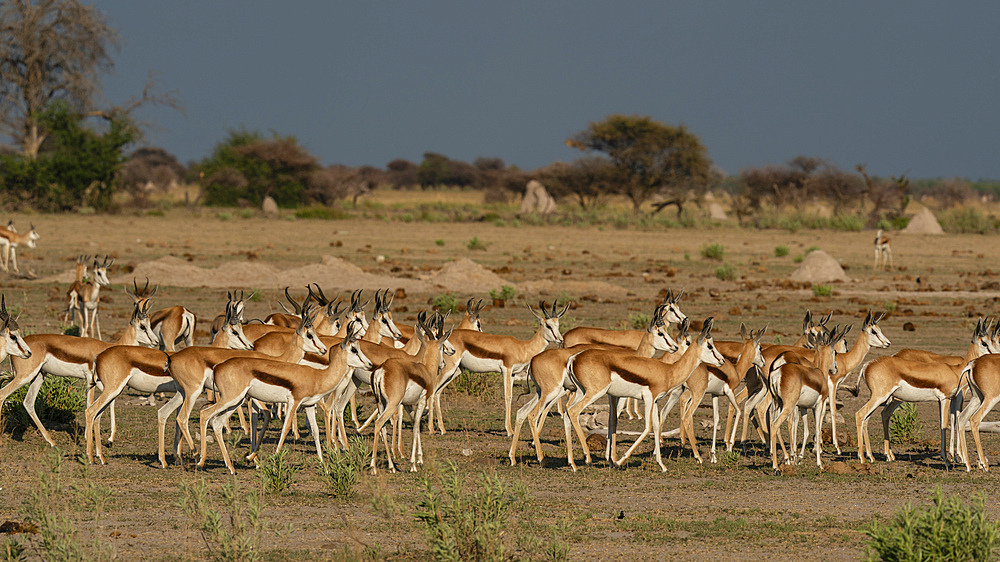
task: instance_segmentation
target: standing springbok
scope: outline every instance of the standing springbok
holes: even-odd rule
[[[701,333],[675,363],[666,363],[661,360],[638,357],[630,353],[601,350],[588,350],[570,358],[570,376],[577,390],[563,417],[568,463],[576,471],[573,451],[572,430],[575,429],[584,451],[586,464],[591,464],[591,454],[578,418],[582,410],[606,394],[609,399],[609,410],[612,414],[617,411],[617,401],[625,396],[643,400],[645,423],[643,431],[628,450],[618,459],[614,459],[615,449],[617,416],[609,415],[608,440],[609,461],[619,468],[649,433],[654,432],[654,456],[662,471],[668,470],[662,461],[660,446],[661,439],[660,418],[655,412],[655,401],[684,383],[701,362],[720,367],[725,360],[715,347],[710,331],[714,320],[710,317],[704,321]]]
[[[55,443],[37,416],[34,405],[45,376],[61,376],[83,379],[88,389],[92,388],[94,357],[112,345],[135,345],[156,346],[156,339],[148,323],[148,302],[146,309],[134,307],[129,324],[120,339],[113,343],[104,342],[96,339],[55,334],[40,334],[27,336],[23,339],[32,351],[30,357],[11,357],[14,379],[0,390],[0,408],[10,394],[25,385],[29,385],[23,404],[28,414],[48,444],[54,447]],[[113,442],[116,430],[113,404],[111,414],[111,435],[108,441]],[[87,406],[93,402],[93,392],[87,392]]]
[[[811,336],[815,350],[815,362],[791,362],[802,359],[801,355],[791,351],[780,354],[771,364],[768,379],[769,391],[773,397],[767,418],[772,468],[778,470],[776,445],[780,437],[781,425],[787,420],[794,409],[803,410],[802,417],[806,418],[805,409],[812,409],[816,423],[815,448],[817,466],[821,467],[821,426],[826,403],[835,399],[832,380],[838,373],[835,345],[836,340],[843,338],[845,334],[838,334],[836,329],[828,335]],[[786,454],[786,463],[791,464],[796,455],[798,445],[794,433],[796,424],[792,422],[791,457]],[[807,423],[803,438],[803,452],[808,435]]]
[[[299,407],[305,407],[317,454],[322,463],[323,457],[314,406],[355,368],[373,368],[371,363],[359,346],[355,326],[351,325],[346,338],[338,345],[330,346],[326,369],[320,369],[269,359],[239,357],[227,360],[215,368],[214,380],[217,391],[217,402],[202,409],[200,415],[201,436],[207,435],[207,427],[210,422],[230,474],[236,474],[221,432],[230,414],[248,397],[264,402],[287,404],[287,412],[276,450],[279,453]],[[207,457],[207,440],[203,436],[198,466],[203,468]]]
[[[89,463],[93,463],[93,452],[95,444],[101,464],[106,464],[100,445],[100,427],[94,423],[96,417],[128,387],[143,393],[174,392],[174,396],[158,410],[158,451],[161,467],[166,468],[164,453],[164,435],[167,418],[178,409],[184,398],[179,386],[169,371],[171,352],[134,346],[113,346],[99,354],[94,361],[94,385],[100,382],[103,386],[103,392],[87,409],[85,415],[85,433],[87,440],[87,455]],[[226,349],[247,350],[252,349],[252,344],[244,338],[239,324],[231,320],[212,343],[213,347]]]
[[[95,257],[92,266],[93,278],[86,280],[81,284],[80,293],[81,306],[83,314],[83,324],[80,335],[84,337],[92,337],[98,340],[102,339],[99,320],[99,295],[101,287],[110,285],[107,275],[107,269],[114,263],[114,259],[107,256],[99,264]]]
[[[435,388],[443,355],[453,355],[456,350],[447,343],[452,331],[444,332],[444,319],[438,314],[433,326],[425,323],[413,332],[420,341],[421,348],[412,359],[391,358],[375,369],[372,378],[372,385],[379,407],[379,415],[375,422],[370,468],[373,475],[377,472],[376,463],[380,434],[385,443],[389,469],[395,473],[395,467],[392,460],[392,449],[385,435],[385,424],[395,415],[398,419],[393,433],[399,432],[401,441],[402,422],[401,413],[404,406],[411,406],[411,417],[413,425],[413,440],[410,460],[411,472],[416,472],[418,464],[423,465],[422,442],[420,432],[420,422],[429,397]]]
[[[65,312],[63,316],[63,322],[70,325],[75,324],[82,326],[83,321],[82,312],[80,304],[80,291],[85,278],[87,277],[87,262],[92,258],[89,256],[81,255],[76,257],[76,275],[75,280],[70,286],[66,294],[67,303]],[[77,323],[77,318],[78,314],[80,318],[79,323]]]
[[[542,314],[538,314],[526,303],[526,307],[539,322],[539,326],[534,335],[529,340],[522,340],[512,336],[485,333],[469,330],[454,330],[448,340],[456,348],[456,355],[446,358],[439,387],[443,388],[458,374],[460,369],[465,369],[475,372],[500,372],[503,378],[505,429],[508,436],[513,436],[511,417],[513,398],[513,375],[526,369],[532,357],[542,351],[550,344],[562,345],[564,340],[559,328],[559,320],[569,308],[569,303],[558,313],[554,302],[548,311],[543,301],[541,307]]]
[[[545,350],[532,358],[527,371],[528,377],[535,382],[535,394],[517,411],[509,457],[511,466],[516,465],[516,450],[522,425],[527,420],[531,431],[536,454],[539,464],[543,463],[544,456],[541,448],[540,433],[546,416],[553,405],[569,392],[577,390],[569,377],[568,362],[571,357],[588,349],[597,348],[613,350],[625,350],[626,348],[596,344],[580,344],[570,347]],[[678,350],[677,344],[668,334],[664,314],[665,308],[662,304],[655,310],[644,336],[633,353],[640,357],[652,357],[657,350],[673,353]]]
[[[33,224],[31,224],[29,232],[25,234],[20,234],[10,228],[4,228],[0,227],[0,246],[2,246],[3,254],[1,264],[4,271],[9,271],[9,266],[12,265],[15,272],[19,272],[16,253],[17,248],[22,244],[26,247],[31,248],[35,248],[40,236],[37,232]]]
[[[150,313],[150,323],[160,340],[159,349],[169,352],[175,351],[178,344],[182,343],[186,346],[192,346],[194,342],[194,337],[196,330],[197,320],[194,313],[182,306],[172,306]],[[149,290],[149,279],[147,278],[143,289],[138,288],[136,278],[133,279],[134,290],[130,293],[126,288],[125,292],[136,301],[144,299],[150,299],[157,292],[158,286]]]
[[[874,241],[874,261],[873,270],[890,270],[893,266],[890,242],[890,238],[884,235],[883,230],[879,228]]]
[[[858,436],[858,457],[861,462],[874,461],[868,430],[869,417],[881,406],[884,435],[884,452],[888,461],[895,459],[890,447],[889,434],[889,421],[893,412],[902,402],[935,401],[939,402],[939,421],[941,437],[941,456],[947,468],[949,464],[945,451],[945,432],[949,422],[949,403],[959,391],[960,375],[964,366],[940,362],[913,361],[891,356],[874,359],[863,367],[861,377],[871,391],[871,399],[855,413]],[[991,351],[985,338],[986,328],[981,318],[977,323],[963,365]]]

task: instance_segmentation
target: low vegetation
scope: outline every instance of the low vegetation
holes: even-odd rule
[[[930,560],[994,560],[1000,553],[1000,524],[985,513],[983,495],[977,496],[969,506],[959,495],[945,496],[940,487],[935,490],[932,506],[918,508],[910,505],[904,506],[886,525],[876,521],[869,530],[869,559],[891,560],[904,562]]]

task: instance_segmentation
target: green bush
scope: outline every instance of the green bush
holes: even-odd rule
[[[814,285],[813,290],[814,296],[819,297],[827,297],[832,296],[833,292],[833,287],[829,285]]]
[[[445,241],[444,239],[438,239],[434,241],[437,246],[444,246],[446,242]]]
[[[727,281],[731,281],[735,280],[737,275],[737,271],[735,267],[727,263],[723,265],[716,268],[714,273],[716,278],[720,280]]]
[[[948,560],[963,561],[996,559],[1000,545],[1000,530],[997,522],[985,515],[983,496],[978,496],[969,507],[956,495],[945,498],[939,486],[935,491],[933,506],[918,508],[908,505],[899,510],[888,525],[879,525],[877,519],[867,533],[871,539],[869,543],[869,559],[900,561]]]
[[[631,313],[628,318],[628,325],[634,329],[639,330],[644,330],[648,328],[651,318],[646,314],[638,312],[634,313]]]
[[[963,208],[952,209],[941,213],[938,217],[939,222],[943,230],[950,233],[965,233],[986,234],[995,232],[996,228],[992,220],[978,209],[974,207],[967,207]]]
[[[804,255],[807,255],[812,252],[821,249],[817,246],[810,246],[805,250]]]
[[[457,392],[481,399],[492,398],[496,390],[499,386],[499,379],[500,373],[487,373],[474,372],[464,369],[462,369],[449,386]]]
[[[294,214],[295,218],[304,219],[335,220],[342,220],[351,218],[351,214],[336,206],[326,206],[316,205],[297,209]]]
[[[476,250],[485,251],[489,244],[480,240],[475,236],[468,241],[466,245],[469,250]]]
[[[866,219],[860,215],[848,214],[838,214],[831,218],[829,222],[829,227],[836,230],[851,231],[860,231],[864,229],[866,224]]]
[[[499,290],[493,289],[488,292],[490,299],[495,300],[509,301],[515,298],[518,292],[512,286],[504,285]]]
[[[458,300],[454,294],[450,293],[446,293],[437,296],[432,301],[433,306],[442,313],[455,312],[458,310]]]
[[[261,559],[260,541],[264,529],[263,512],[263,502],[260,491],[256,488],[241,491],[235,478],[221,486],[221,502],[213,502],[209,496],[209,486],[203,478],[193,483],[181,481],[179,485],[180,497],[177,505],[191,521],[192,527],[200,533],[212,559],[231,561],[252,561]],[[213,507],[213,503],[221,503],[221,509]]]
[[[523,493],[495,474],[484,473],[479,476],[474,490],[470,490],[464,473],[452,462],[442,471],[418,477],[423,489],[415,514],[416,519],[424,525],[425,534],[432,559],[454,561],[465,560],[488,561],[501,561],[507,559],[503,540],[512,515],[524,507]]]
[[[723,259],[725,252],[724,246],[717,243],[707,244],[702,247],[700,251],[700,255],[705,258],[720,261]]]
[[[265,492],[276,494],[281,494],[289,490],[300,467],[289,460],[289,448],[285,448],[278,452],[267,456],[260,462],[260,477]]]
[[[82,380],[66,377],[46,376],[36,399],[35,410],[39,418],[44,422],[67,424],[75,422],[76,414],[84,409],[86,404]],[[1,416],[7,430],[25,429],[34,426],[22,404],[28,388],[27,384],[10,395],[3,405]]]
[[[898,442],[911,442],[918,439],[923,427],[918,414],[916,404],[907,402],[897,408],[893,414],[890,420],[889,432],[891,441]]]
[[[789,247],[785,245],[777,245],[774,250],[774,257],[784,257],[789,255],[790,251]]]
[[[371,454],[366,439],[359,437],[353,437],[350,441],[349,447],[345,450],[336,449],[329,451],[327,463],[320,463],[320,472],[322,479],[337,499],[349,499],[355,495],[355,489],[366,462]]]

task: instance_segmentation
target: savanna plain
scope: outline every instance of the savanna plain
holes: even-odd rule
[[[19,405],[11,398],[0,437],[0,521],[21,525],[31,513],[45,513],[87,556],[129,559],[196,559],[223,556],[236,540],[258,541],[262,559],[428,559],[434,519],[449,508],[471,514],[494,510],[504,522],[492,531],[510,559],[753,559],[800,556],[825,559],[857,559],[866,556],[867,531],[875,520],[888,520],[902,505],[929,505],[936,487],[967,499],[996,489],[997,473],[947,468],[938,456],[936,404],[919,404],[920,434],[897,446],[896,462],[881,460],[881,423],[870,424],[877,460],[872,469],[857,470],[854,413],[870,396],[863,384],[858,398],[842,390],[838,397],[850,440],[838,457],[827,440],[822,471],[809,460],[775,475],[765,448],[751,431],[747,444],[709,464],[711,405],[707,398],[694,416],[704,465],[674,438],[664,440],[667,472],[659,471],[649,438],[622,469],[610,467],[598,452],[592,466],[584,465],[576,442],[578,473],[568,467],[561,420],[552,413],[542,434],[545,463],[539,466],[525,430],[518,448],[518,465],[509,466],[499,376],[468,377],[446,389],[443,400],[447,434],[424,435],[425,465],[413,474],[404,458],[397,474],[381,470],[375,477],[362,470],[353,484],[334,485],[318,464],[303,414],[298,421],[301,438],[286,444],[290,453],[279,462],[271,457],[278,434],[273,430],[263,444],[263,461],[292,473],[288,489],[276,492],[262,469],[242,460],[248,443],[236,424],[230,437],[238,474],[230,477],[213,442],[205,470],[194,471],[190,457],[163,470],[156,460],[156,410],[146,397],[127,391],[118,401],[118,435],[106,466],[85,464],[81,414],[46,422],[58,445],[51,449],[31,425],[17,422]],[[72,272],[77,254],[108,254],[116,259],[101,299],[101,323],[106,341],[124,330],[132,303],[122,290],[145,265],[170,255],[190,266],[210,268],[234,262],[271,267],[280,272],[319,263],[329,255],[387,280],[384,288],[412,287],[397,293],[392,305],[396,322],[409,324],[439,296],[451,293],[460,304],[502,289],[471,282],[453,287],[434,285],[434,272],[457,259],[469,259],[516,289],[519,297],[483,312],[484,331],[530,337],[536,323],[521,303],[558,300],[571,305],[561,325],[621,328],[652,312],[664,289],[685,290],[680,307],[692,320],[714,316],[716,340],[737,340],[741,322],[754,329],[769,326],[764,342],[794,341],[806,310],[833,314],[832,324],[855,324],[851,342],[868,310],[889,313],[880,325],[893,346],[870,353],[869,359],[907,347],[964,355],[977,317],[1000,314],[1000,248],[989,235],[892,235],[895,270],[872,272],[872,232],[746,230],[731,226],[647,229],[514,224],[497,221],[451,223],[359,218],[324,220],[232,214],[179,208],[149,215],[14,215],[17,225],[33,224],[42,237],[36,248],[18,253],[22,270],[31,268],[34,280],[1,274],[2,290],[24,333],[61,332],[60,315],[68,282],[46,280]],[[226,287],[172,285],[153,277],[155,306],[183,305],[198,314],[197,344],[207,345],[209,323],[225,306]],[[831,284],[831,294],[787,281],[799,257],[816,247],[839,259],[851,280]],[[257,293],[247,304],[248,319],[277,311],[282,287],[248,277],[247,284],[227,287]],[[15,541],[29,558],[44,557],[43,533],[0,536],[0,541]],[[220,539],[191,507],[200,490],[205,493],[201,513],[214,510],[231,538]],[[316,278],[328,296],[344,296],[359,286]],[[1000,444],[996,435],[984,434],[985,453],[996,459]],[[620,430],[638,432],[643,420],[621,419]],[[724,248],[721,260],[702,255],[712,243]],[[359,400],[362,418],[374,408],[370,395]],[[465,504],[459,502],[454,477],[464,480]],[[729,264],[733,279],[720,279],[715,270]],[[1000,515],[996,502],[985,503],[989,516]],[[369,429],[354,447],[370,445]],[[301,298],[305,286],[292,286],[289,291]],[[665,428],[677,426],[676,409]],[[68,390],[83,395],[82,382]]]

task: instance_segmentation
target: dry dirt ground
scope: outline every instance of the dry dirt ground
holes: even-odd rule
[[[341,221],[217,217],[213,211],[172,210],[165,216],[13,216],[18,227],[33,222],[41,236],[37,249],[20,251],[20,264],[37,278],[0,277],[8,306],[20,312],[20,324],[26,333],[54,332],[76,254],[114,255],[113,286],[101,295],[104,339],[115,337],[127,320],[131,300],[120,291],[137,274],[160,286],[156,305],[184,305],[199,315],[199,343],[207,343],[207,322],[223,309],[226,288],[261,291],[246,311],[250,317],[271,313],[285,283],[301,296],[305,281],[320,282],[328,295],[357,288],[403,287],[407,294],[393,302],[397,321],[409,322],[436,296],[451,291],[463,302],[510,283],[531,303],[556,297],[574,301],[562,325],[623,326],[631,315],[648,314],[664,288],[686,289],[681,308],[692,318],[716,317],[716,339],[734,339],[742,321],[752,328],[770,326],[767,342],[794,339],[805,310],[834,312],[834,322],[859,324],[868,309],[891,312],[881,325],[895,350],[906,346],[963,354],[977,315],[998,314],[1000,249],[993,238],[969,235],[893,236],[896,272],[871,272],[873,233],[750,231],[733,228],[645,231],[549,226],[502,227],[487,223],[411,223],[353,219]],[[509,555],[519,558],[540,558],[546,544],[569,544],[569,559],[657,559],[754,558],[805,555],[827,559],[857,559],[865,554],[866,531],[875,517],[888,518],[905,503],[928,504],[935,486],[967,498],[998,485],[995,473],[946,471],[938,458],[934,406],[920,405],[924,428],[921,441],[899,445],[898,460],[862,474],[820,471],[808,462],[782,475],[774,475],[758,441],[721,464],[698,464],[676,439],[665,440],[668,472],[659,472],[647,441],[623,470],[609,469],[602,459],[574,474],[567,466],[560,419],[551,416],[544,431],[545,466],[539,466],[522,438],[519,465],[509,467],[499,394],[496,388],[473,395],[449,391],[444,400],[449,433],[425,437],[425,459],[439,469],[450,462],[467,474],[494,473],[528,494],[503,531]],[[208,556],[206,543],[177,506],[180,483],[205,478],[214,492],[230,480],[213,444],[205,472],[155,467],[155,409],[132,394],[121,399],[119,436],[105,467],[80,465],[81,443],[76,425],[51,425],[68,483],[92,482],[110,490],[111,500],[98,524],[82,499],[67,510],[83,542],[96,538],[118,557],[175,559]],[[422,492],[419,473],[363,475],[353,499],[335,498],[319,477],[310,438],[291,443],[292,459],[301,466],[290,493],[265,496],[263,549],[267,558],[427,558],[423,528],[413,515]],[[0,433],[0,521],[24,521],[24,502],[40,483],[49,449],[34,428]],[[834,284],[830,298],[784,282],[796,267],[793,260],[815,246],[840,259],[852,281]],[[534,323],[522,306],[491,309],[484,314],[486,330],[529,337]],[[713,243],[725,246],[724,262],[736,267],[736,280],[720,282],[713,273],[723,263],[700,256],[701,247]],[[858,399],[841,392],[848,431],[853,435],[853,413],[869,396],[865,388]],[[696,419],[703,454],[710,434],[707,399]],[[236,461],[240,486],[257,486],[260,478],[252,466]],[[825,461],[855,462],[853,444],[837,459],[827,444]],[[996,458],[997,437],[986,434],[984,448]],[[872,441],[879,444],[883,430],[873,422]],[[473,236],[485,245],[484,251],[467,248]],[[642,422],[622,421],[623,430],[636,431]],[[777,245],[789,246],[789,256],[775,257]],[[1000,515],[995,503],[986,505],[992,516]]]

